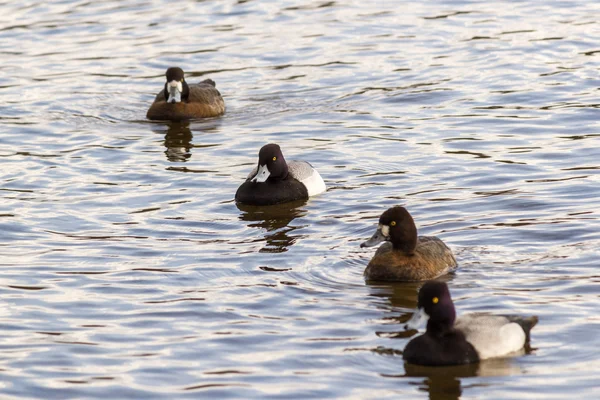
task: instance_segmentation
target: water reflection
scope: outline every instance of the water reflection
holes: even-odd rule
[[[425,282],[398,282],[382,284],[381,282],[366,282],[370,290],[370,296],[385,298],[392,309],[403,309],[411,313],[416,309],[417,305],[418,291]],[[454,273],[450,273],[437,278],[436,280],[448,283],[454,279],[455,275]]]
[[[421,383],[420,389],[428,392],[430,400],[443,400],[458,399],[461,397],[463,389],[461,383],[461,378],[478,376],[479,364],[470,364],[458,366],[442,367],[427,367],[409,364],[405,364],[405,376],[410,377],[425,377]]]
[[[193,135],[189,126],[189,122],[182,123],[173,123],[169,124],[165,136],[164,146],[166,147],[165,156],[166,154],[168,160],[172,162],[184,162],[191,157],[191,152]]]
[[[501,376],[507,376],[521,374],[523,371],[513,358],[498,358],[486,360],[479,363],[455,366],[439,367],[431,367],[421,366],[405,363],[405,375],[401,377],[425,377],[421,383],[421,389],[429,392],[429,399],[441,400],[458,399],[462,395],[463,387],[460,378],[466,378],[478,376],[482,377]]]
[[[191,149],[195,147],[204,147],[201,145],[194,145],[192,141],[194,137],[192,129],[198,133],[208,133],[217,130],[221,123],[220,119],[215,118],[204,121],[190,123],[189,121],[177,122],[153,123],[151,129],[156,133],[165,135],[164,145],[166,148],[165,154],[168,160],[172,162],[184,162],[191,158],[192,154]]]
[[[241,213],[239,218],[243,221],[257,222],[248,224],[249,227],[253,227],[265,229],[266,233],[264,237],[266,241],[266,246],[261,249],[260,252],[278,253],[285,252],[290,246],[294,244],[298,236],[290,236],[289,234],[299,227],[289,226],[293,219],[306,215],[306,209],[302,208],[306,203],[306,199],[298,201],[270,206],[255,206],[240,204],[236,204]]]

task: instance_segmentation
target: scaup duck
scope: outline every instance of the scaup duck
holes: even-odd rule
[[[246,180],[238,189],[235,195],[235,200],[240,203],[251,205],[271,205],[309,198],[326,190],[326,185],[318,172],[307,161],[286,161],[278,144],[267,144],[260,149],[258,164],[248,176]]]
[[[367,241],[361,244],[361,247],[371,247],[385,241],[377,250],[364,272],[365,279],[375,281],[421,281],[435,278],[456,268],[457,264],[451,250],[439,238],[431,236],[417,236],[417,230],[413,218],[405,208],[400,206],[396,206],[384,211],[379,220],[379,225],[373,236]]]
[[[474,363],[489,358],[503,356],[520,350],[530,340],[530,331],[538,321],[538,317],[526,317],[478,314],[468,314],[456,319],[455,309],[446,282],[432,281],[424,284],[418,294],[418,310],[406,325],[406,329],[418,324],[423,317],[428,319],[426,332],[410,341],[406,346],[403,352],[403,359],[409,363],[428,366],[442,366]]]
[[[167,69],[166,74],[166,82],[163,89],[158,93],[153,103],[147,113],[147,118],[151,120],[164,120],[179,121],[207,117],[212,117],[222,115],[225,111],[225,105],[220,93],[215,87],[215,81],[207,79],[197,84],[188,84],[185,79],[183,70],[178,67],[172,67]]]

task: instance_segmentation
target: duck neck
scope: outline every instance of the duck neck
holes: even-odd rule
[[[273,173],[272,172],[268,180],[277,181],[281,181],[287,179],[289,175],[289,170],[287,164],[283,158],[280,163]]]
[[[416,230],[407,234],[403,233],[398,237],[393,237],[391,241],[393,246],[393,249],[404,253],[407,255],[414,255],[417,243],[417,239]]]
[[[456,316],[454,306],[451,302],[436,311],[435,315],[431,316],[427,324],[427,332],[436,335],[442,335],[447,333],[453,330],[453,328]]]
[[[435,336],[442,336],[447,333],[453,330],[453,324],[450,324],[445,321],[433,321],[429,320],[427,324],[427,333],[429,333]]]

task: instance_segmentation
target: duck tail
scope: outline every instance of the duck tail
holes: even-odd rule
[[[530,332],[533,328],[538,322],[538,317],[536,316],[526,317],[510,315],[505,316],[512,322],[519,324],[522,328],[526,335],[526,343],[529,343],[530,339]]]

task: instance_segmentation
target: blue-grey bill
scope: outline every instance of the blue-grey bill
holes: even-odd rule
[[[381,227],[379,227],[370,239],[364,242],[360,245],[361,249],[363,247],[371,247],[376,245],[387,240],[386,236],[383,233]]]

